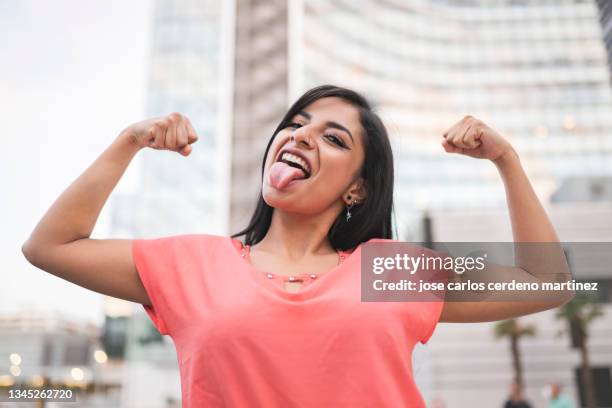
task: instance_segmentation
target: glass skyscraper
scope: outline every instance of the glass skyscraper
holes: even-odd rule
[[[609,67],[612,76],[612,3],[608,0],[596,0],[599,8],[600,20],[602,27],[602,31],[604,43],[607,51]]]
[[[468,113],[477,117],[508,138],[519,152],[537,190],[547,198],[565,177],[612,175],[612,140],[608,133],[612,120],[612,93],[597,5],[591,1],[479,1],[473,0],[451,1],[420,0],[408,1],[381,0],[347,1],[303,0],[290,48],[299,50],[299,65],[294,64],[291,77],[297,80],[301,89],[328,82],[349,86],[362,91],[375,102],[391,134],[396,164],[396,207],[401,231],[409,214],[424,209],[479,209],[504,207],[505,201],[503,188],[494,166],[485,161],[446,154],[440,144],[443,132]]]
[[[153,36],[146,111],[148,117],[164,116],[176,111],[189,117],[199,136],[190,156],[184,157],[174,152],[146,149],[141,152],[140,184],[135,197],[125,197],[117,207],[114,224],[129,231],[134,236],[149,237],[196,231],[223,234],[228,229],[230,156],[231,141],[228,137],[230,125],[230,97],[232,45],[229,33],[233,25],[231,8],[219,1],[179,1],[157,0],[153,24]]]

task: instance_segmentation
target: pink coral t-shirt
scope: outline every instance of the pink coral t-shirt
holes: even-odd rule
[[[152,239],[134,239],[131,247],[138,272],[153,305],[143,307],[161,334],[171,335],[176,347],[181,378],[182,404],[186,408],[208,407],[426,407],[416,386],[412,370],[412,350],[417,342],[427,343],[437,325],[444,302],[361,302],[360,245],[351,252],[345,252],[340,264],[303,285],[296,293],[285,291],[282,282],[253,267],[243,253],[242,242],[234,238],[205,234],[189,234]],[[382,242],[391,240],[373,239],[367,242]]]

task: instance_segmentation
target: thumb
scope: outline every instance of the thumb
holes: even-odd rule
[[[447,153],[457,153],[461,154],[463,153],[463,149],[455,146],[448,141],[447,139],[443,139],[442,143],[441,143],[443,147]]]
[[[188,136],[188,143],[191,144],[196,142],[200,138],[197,135],[189,133]]]
[[[179,150],[179,153],[184,156],[186,157],[187,156],[192,152],[192,148],[191,145],[188,144]]]

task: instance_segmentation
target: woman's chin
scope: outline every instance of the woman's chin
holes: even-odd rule
[[[271,186],[268,185],[263,187],[262,196],[267,205],[276,209],[284,211],[292,212],[296,211],[297,207],[303,207],[303,199],[300,199],[298,191],[279,190]]]
[[[284,209],[289,206],[292,201],[296,200],[286,194],[286,192],[277,190],[269,186],[264,188],[262,195],[263,199],[267,205],[271,207],[280,209]]]

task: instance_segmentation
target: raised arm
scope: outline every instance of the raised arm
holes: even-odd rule
[[[119,134],[113,142],[57,199],[38,223],[28,239],[22,246],[22,251],[27,260],[36,267],[78,285],[103,294],[148,305],[150,301],[137,273],[132,256],[130,239],[91,239],[90,237],[102,208],[136,153],[145,147],[178,152],[187,157],[192,151],[191,144],[197,140],[197,136],[188,119],[176,112],[166,117],[150,119],[131,125]]]
[[[450,153],[457,153],[472,157],[491,160],[497,168],[504,184],[515,245],[516,267],[490,264],[487,268],[484,280],[498,280],[508,282],[510,278],[523,282],[562,282],[571,280],[571,274],[554,228],[538,198],[520,162],[519,156],[509,143],[500,135],[481,121],[471,116],[467,116],[445,132],[442,144],[445,150]],[[570,300],[574,295],[574,291],[567,290],[556,292],[534,291],[528,295],[524,292],[493,292],[487,299],[485,308],[482,301],[470,302],[446,302],[440,320],[451,322],[472,322],[502,320],[554,308]],[[470,278],[469,274],[465,274],[462,279]]]

